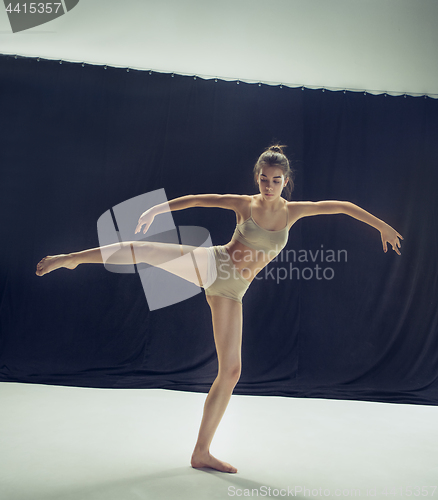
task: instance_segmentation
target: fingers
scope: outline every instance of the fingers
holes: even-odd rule
[[[143,232],[145,234],[153,222],[154,216],[150,215],[149,210],[145,212],[139,218],[137,226],[135,230],[135,234],[136,234],[142,230],[143,225],[145,226]]]
[[[396,241],[396,245],[395,250],[398,255],[401,255],[401,253],[399,249],[401,248],[401,244],[399,239],[397,237]],[[403,239],[402,236],[401,238]]]
[[[383,245],[383,249],[386,254],[388,249],[387,247],[387,243],[389,242],[391,245],[394,251],[399,255],[401,255],[401,253],[399,250],[400,247],[401,249],[401,245],[399,240],[395,240],[395,243],[391,242],[392,241],[382,241]]]
[[[139,219],[139,221],[135,230],[135,234],[136,234],[141,231],[141,230],[143,223],[142,224],[141,219]]]
[[[135,230],[135,234],[136,234],[141,231],[143,224],[145,225],[143,232],[144,234],[146,233],[148,228],[149,228],[150,224],[147,223],[140,223],[140,221]]]
[[[395,244],[390,242],[394,251],[399,255],[401,255],[399,249],[401,246],[400,242],[397,238],[395,241]]]
[[[398,231],[393,230],[391,234],[387,234],[387,235],[382,233],[382,239],[383,249],[386,254],[388,249],[387,246],[388,242],[392,247],[392,248],[398,255],[402,255],[399,249],[401,248],[401,244],[400,239],[402,240],[404,239],[402,235],[397,232]]]

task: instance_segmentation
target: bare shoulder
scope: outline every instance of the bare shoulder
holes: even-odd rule
[[[235,203],[236,211],[241,213],[242,211],[245,212],[249,207],[251,202],[252,196],[248,195],[229,195],[232,196],[236,196]]]
[[[298,220],[306,215],[306,205],[312,202],[292,201],[288,201],[287,203],[288,213],[290,225],[292,225]]]

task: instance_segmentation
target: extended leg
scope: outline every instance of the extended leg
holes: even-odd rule
[[[214,335],[218,358],[218,375],[211,387],[205,402],[203,416],[196,445],[192,455],[191,463],[194,468],[209,467],[225,472],[237,472],[236,468],[225,462],[220,461],[211,455],[209,451],[210,445],[216,430],[222,418],[231,397],[233,390],[239,379],[241,371],[242,310],[242,305],[238,302],[227,298],[215,296],[208,296],[207,300],[211,308],[212,314]]]
[[[121,265],[137,263],[146,263],[163,269],[198,285],[206,279],[207,273],[207,248],[176,244],[133,241],[128,241],[104,246],[73,253],[45,257],[38,263],[36,274],[41,276],[61,267],[72,269],[76,268],[79,264],[90,263]]]
[[[47,256],[40,261],[37,265],[37,269],[36,274],[41,276],[61,267],[72,269],[76,268],[79,264],[90,263],[104,264],[104,260],[110,264],[132,264],[134,257],[133,250],[131,242],[125,242],[121,244],[117,243],[78,252],[74,252],[69,254],[62,254],[51,256]]]

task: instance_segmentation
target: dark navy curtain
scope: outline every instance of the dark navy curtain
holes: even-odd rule
[[[150,311],[138,274],[111,273],[101,265],[85,264],[74,270],[61,269],[40,278],[34,272],[41,257],[98,247],[97,219],[111,207],[137,196],[163,188],[169,199],[189,194],[212,193],[255,194],[252,169],[259,154],[275,140],[288,145],[287,152],[296,171],[294,201],[349,200],[385,221],[404,236],[400,257],[391,248],[384,254],[378,230],[344,214],[314,216],[301,219],[292,227],[287,248],[254,281],[244,298],[243,371],[234,393],[240,394],[349,399],[437,405],[438,401],[438,196],[438,101],[423,97],[372,95],[361,92],[337,92],[231,82],[108,67],[0,55],[0,166],[1,172],[0,381],[112,388],[159,388],[207,392],[218,371],[210,313],[203,293],[171,306]],[[234,231],[235,213],[217,208],[195,208],[172,213],[176,226],[202,226],[209,231],[214,244],[226,244]]]

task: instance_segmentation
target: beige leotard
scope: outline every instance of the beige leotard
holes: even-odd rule
[[[211,258],[210,265],[210,272],[214,267],[214,276],[205,287],[205,291],[206,295],[215,295],[231,299],[242,303],[242,298],[251,283],[245,279],[234,265],[225,246],[216,246],[208,249]],[[277,231],[273,231],[267,230],[259,226],[252,217],[252,196],[251,200],[250,217],[240,224],[237,224],[232,239],[239,241],[244,245],[259,252],[263,252],[268,255],[270,259],[274,258],[286,245],[288,238],[288,214],[285,228]]]
[[[273,258],[280,253],[287,243],[289,231],[288,228],[288,211],[286,208],[287,218],[286,225],[283,229],[275,231],[267,230],[259,226],[252,217],[252,204],[253,198],[252,196],[250,206],[250,217],[240,224],[237,224],[232,238],[240,242],[251,249],[264,252]]]

